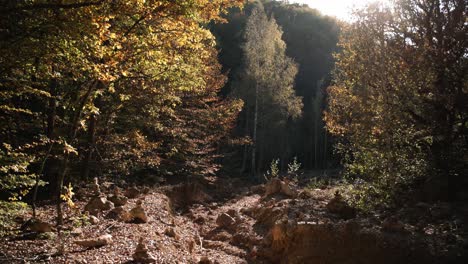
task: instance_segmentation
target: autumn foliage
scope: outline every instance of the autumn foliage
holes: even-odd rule
[[[466,177],[467,125],[467,63],[466,52],[467,46],[466,1],[397,1],[392,8],[374,4],[356,13],[356,22],[345,29],[340,42],[342,52],[337,55],[337,66],[334,78],[334,85],[328,88],[329,99],[325,119],[328,131],[338,138],[337,150],[342,155],[347,174],[352,179],[359,179],[368,200],[378,204],[387,204],[399,200],[412,187],[423,188],[428,185],[439,190],[443,195],[428,198],[441,199],[454,199]]]
[[[205,26],[211,21],[222,22],[221,14],[229,7],[242,5],[240,0],[217,0],[135,1],[9,1],[0,8],[0,124],[2,174],[19,177],[21,184],[3,176],[0,180],[0,189],[13,191],[29,190],[41,180],[48,182],[50,190],[61,190],[64,182],[102,174],[124,176],[139,171],[149,171],[151,175],[170,172],[188,174],[216,170],[215,160],[219,144],[228,137],[229,129],[241,106],[239,101],[221,101],[216,94],[225,81],[217,62],[214,37]]]

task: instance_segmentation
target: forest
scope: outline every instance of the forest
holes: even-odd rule
[[[0,263],[416,263],[467,263],[468,251],[468,3],[464,0],[398,0],[370,2],[352,10],[349,20],[330,16],[305,4],[289,1],[249,0],[0,0]]]

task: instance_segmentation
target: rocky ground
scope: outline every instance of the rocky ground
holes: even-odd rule
[[[151,189],[147,188],[127,188],[123,190],[116,188],[97,184],[81,190],[74,208],[67,207],[65,211],[67,221],[59,236],[50,223],[54,222],[54,206],[41,206],[36,223],[24,222],[31,217],[26,215],[18,219],[18,223],[23,225],[23,231],[18,235],[0,239],[0,263],[465,263],[467,250],[467,209],[462,205],[458,207],[442,203],[434,204],[419,203],[391,213],[380,213],[365,215],[348,206],[335,187],[320,189],[302,189],[287,182],[275,179],[264,185],[249,186],[246,182],[227,179],[216,179],[202,184],[190,183]],[[90,214],[83,214],[85,208]]]

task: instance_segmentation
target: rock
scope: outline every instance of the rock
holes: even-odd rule
[[[327,210],[331,213],[338,215],[341,218],[346,219],[350,219],[355,217],[356,215],[356,210],[352,207],[347,204],[344,200],[340,193],[337,190],[334,197],[330,200],[326,206]]]
[[[204,186],[196,182],[189,182],[191,183],[186,183],[174,186],[166,190],[165,194],[168,196],[173,207],[178,208],[185,207],[189,205],[196,204],[206,204],[210,202],[213,198],[204,191]]]
[[[282,194],[291,197],[296,197],[297,195],[296,191],[291,188],[288,183],[284,182],[277,178],[272,178],[265,186],[265,197],[267,197],[276,194]]]
[[[74,243],[81,246],[89,248],[90,247],[98,247],[107,245],[111,243],[112,243],[112,236],[109,234],[104,234],[106,235],[99,236],[99,237],[94,239],[76,240]]]
[[[125,196],[130,199],[132,199],[137,198],[140,194],[140,190],[138,188],[134,187],[132,187],[128,188],[125,192]]]
[[[106,218],[108,218],[123,222],[130,221],[130,217],[131,219],[129,212],[125,210],[122,206],[118,206],[120,207],[116,207],[110,211],[109,212],[106,216]]]
[[[41,233],[52,232],[53,230],[53,226],[48,223],[42,221],[36,218],[32,218],[23,224],[21,227],[22,230],[28,230],[34,232]]]
[[[100,222],[99,218],[95,217],[97,216],[91,215],[89,217],[89,222],[94,225],[99,223]]]
[[[202,225],[206,222],[206,219],[202,216],[197,217],[194,221],[194,223],[196,223]]]
[[[135,263],[156,263],[156,259],[149,253],[147,248],[144,242],[144,239],[140,237],[139,242],[132,257]]]
[[[75,236],[80,236],[83,232],[82,228],[74,228],[71,232],[72,235]]]
[[[226,213],[230,216],[235,219],[239,218],[239,212],[237,210],[233,209],[229,209]]]
[[[232,238],[232,244],[239,246],[241,246],[248,247],[251,242],[251,237],[248,233],[244,232],[237,232]]]
[[[223,230],[217,230],[215,229],[206,236],[206,238],[216,241],[227,241],[231,240],[232,236],[227,232]]]
[[[250,187],[250,191],[255,194],[261,194],[265,193],[265,186],[263,185],[257,185]]]
[[[287,207],[258,207],[254,212],[253,216],[257,221],[257,223],[264,225],[269,227],[273,225],[278,221],[282,219],[287,218]]]
[[[298,198],[303,199],[308,199],[314,196],[309,192],[311,191],[306,190],[301,191],[298,195]]]
[[[174,229],[172,228],[166,228],[164,234],[170,237],[176,238],[178,237]]]
[[[93,197],[86,205],[84,209],[86,211],[95,216],[99,214],[100,212],[114,208],[114,204],[106,199],[105,197]]]
[[[129,216],[129,221],[134,221],[138,223],[147,223],[149,219],[143,207],[142,206],[142,200],[138,200],[137,203],[137,205],[130,211]]]
[[[381,227],[382,231],[394,233],[405,233],[406,231],[404,225],[395,217],[387,217],[383,222]]]
[[[256,207],[244,207],[240,209],[240,212],[248,216],[251,216],[252,217],[256,209]]]
[[[108,196],[108,200],[112,202],[116,206],[122,206],[128,203],[128,198],[124,196],[120,195],[114,195],[109,197]]]
[[[90,187],[90,191],[92,196],[100,196],[101,194],[100,186],[98,182],[98,178],[96,177],[95,176],[93,184]]]
[[[202,256],[198,262],[200,264],[212,264],[213,262],[206,256]]]
[[[38,239],[47,240],[55,240],[57,236],[55,232],[46,232],[42,233],[39,233],[36,238]]]
[[[189,253],[192,253],[195,246],[195,243],[193,239],[190,239],[187,243]]]
[[[235,223],[235,219],[230,216],[230,215],[226,213],[222,213],[221,216],[220,214],[216,220],[216,223],[219,227],[224,228],[230,227],[231,225]]]

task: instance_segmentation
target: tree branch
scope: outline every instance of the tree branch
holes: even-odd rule
[[[80,8],[90,6],[102,5],[103,1],[95,1],[93,2],[85,2],[68,4],[50,3],[46,3],[22,6],[10,8],[0,8],[0,14],[5,14],[10,12],[21,11],[35,10],[42,9],[67,9]]]

